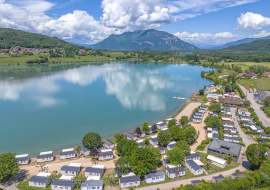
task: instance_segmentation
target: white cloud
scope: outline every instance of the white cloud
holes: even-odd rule
[[[11,0],[10,3],[17,6],[22,7],[32,12],[39,13],[41,13],[51,9],[55,4],[44,0]]]
[[[234,35],[230,32],[223,32],[214,34],[210,33],[195,33],[191,34],[185,31],[181,33],[179,32],[175,33],[174,35],[183,40],[188,42],[196,44],[199,43],[213,44],[214,45],[223,44],[238,39],[238,35]]]
[[[239,18],[237,18],[238,26],[237,30],[245,30],[247,31],[260,29],[265,26],[270,26],[270,18],[262,16],[262,15],[250,12],[246,12],[248,13],[243,14],[243,12]]]
[[[264,30],[262,31],[258,34],[253,34],[255,35],[249,37],[258,38],[262,38],[268,36],[270,36],[270,32],[267,32]]]

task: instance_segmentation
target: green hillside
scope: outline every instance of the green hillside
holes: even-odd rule
[[[126,51],[127,50],[140,50],[144,49],[159,50],[194,50],[198,49],[197,47],[185,42],[173,35],[163,31],[151,30],[136,30],[138,31],[130,32],[126,32],[120,35],[112,35],[107,38],[101,42],[91,46],[91,48],[95,49],[118,50]]]
[[[55,37],[51,37],[39,34],[31,33],[18,30],[11,29],[5,28],[0,28],[0,43],[1,49],[8,48],[14,46],[18,46],[30,48],[76,48],[80,48],[80,46],[66,42],[66,41],[59,39]]]
[[[270,39],[265,39],[267,40],[256,40],[250,43],[242,44],[237,46],[231,47],[226,48],[226,49],[233,50],[250,51],[270,51]]]

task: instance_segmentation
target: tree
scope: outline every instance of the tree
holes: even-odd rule
[[[204,122],[208,127],[212,127],[212,128],[216,127],[220,128],[222,124],[221,125],[221,121],[218,117],[210,115],[208,116],[207,117]]]
[[[155,132],[156,132],[157,126],[155,123],[153,126],[152,124],[152,131]]]
[[[130,167],[132,171],[134,171],[137,175],[141,177],[145,176],[146,173],[152,170],[152,171],[156,170],[157,167],[155,155],[147,148],[137,148],[129,158],[130,158]]]
[[[117,144],[116,149],[119,154],[123,154],[123,150],[124,146],[128,141],[128,140],[124,138],[124,139],[119,140],[119,142]]]
[[[147,138],[143,141],[142,146],[142,147],[146,147],[150,145],[150,140]]]
[[[188,124],[188,116],[182,116],[180,120],[180,123],[183,125]]]
[[[200,89],[199,92],[200,95],[204,95],[204,89]]]
[[[188,125],[187,124],[183,126],[183,138],[186,142],[187,141],[188,144],[193,144],[191,143],[195,142],[196,138],[196,131],[194,127],[190,125]]]
[[[250,101],[246,100],[244,100],[243,104],[246,106],[250,106],[251,105]]]
[[[45,167],[46,163],[44,162],[40,162],[38,163],[37,163],[36,167],[39,168],[40,168],[40,172],[44,172],[45,171]]]
[[[268,96],[264,98],[264,107],[270,107],[270,96]]]
[[[138,149],[138,145],[137,145],[136,141],[132,140],[128,140],[125,144],[122,151],[124,156],[131,157],[131,156],[136,149]]]
[[[87,178],[82,175],[83,174],[78,174],[78,175],[72,178],[72,182],[76,184],[76,187],[80,189],[81,187],[82,182],[86,181]]]
[[[232,91],[230,86],[226,86],[225,88],[225,92],[231,93],[231,91]]]
[[[144,132],[149,131],[149,126],[148,122],[144,122],[143,126],[142,127],[142,131]]]
[[[76,148],[76,152],[77,156],[79,156],[80,158],[81,152],[81,146],[79,146]]]
[[[15,154],[11,153],[7,153],[5,154],[1,154],[0,157],[0,182],[4,182],[8,180],[13,176],[17,175],[19,170],[19,165],[16,159],[15,158]]]
[[[161,153],[159,149],[152,146],[150,146],[146,148],[149,149],[150,152],[152,152],[152,155],[153,153],[156,160],[156,164],[158,165],[162,157]]]
[[[190,147],[187,142],[188,141],[181,140],[183,141],[178,141],[175,146],[180,148],[185,155],[185,156],[189,155],[190,151],[191,151]]]
[[[233,156],[233,154],[229,155],[231,154],[225,153],[225,155],[227,159],[227,164],[231,164],[231,159]]]
[[[168,128],[172,127],[172,126],[176,125],[176,121],[174,120],[170,120],[168,124]]]
[[[98,133],[90,132],[92,133],[89,133],[84,136],[82,141],[83,145],[87,146],[87,149],[88,147],[91,151],[94,147],[99,147],[103,144],[100,136]]]
[[[221,105],[218,103],[213,103],[209,106],[209,110],[215,112],[219,112],[217,113],[221,112]]]
[[[140,127],[137,127],[135,131],[136,133],[136,134],[140,135],[141,134],[141,130]]]
[[[116,161],[115,166],[117,173],[120,173],[118,174],[122,175],[129,172],[129,158],[125,156],[123,157],[121,157]]]
[[[176,125],[175,125],[170,128],[169,129],[169,133],[170,133],[172,138],[176,141],[178,141],[182,139],[183,137],[183,132],[181,128],[180,128]]]
[[[214,85],[216,86],[220,84],[219,78],[218,80],[217,77],[214,81]]]
[[[258,144],[253,144],[249,145],[246,152],[247,158],[249,161],[251,165],[251,169],[259,169],[261,165],[266,158],[265,153],[267,151],[265,147],[265,146],[260,143]]]
[[[96,156],[98,156],[98,152],[97,148],[94,147],[91,151],[90,154],[91,157],[92,155],[95,159]]]
[[[194,111],[198,112],[199,110],[199,108],[195,108]]]
[[[165,146],[169,145],[168,144],[171,140],[171,136],[169,132],[167,131],[160,131],[158,134],[158,135],[157,139],[159,144],[164,147]]]
[[[116,142],[118,142],[122,139],[125,139],[125,135],[121,133],[119,134],[115,134],[114,137],[116,140]]]
[[[114,175],[112,174],[110,174],[107,179],[108,179],[110,186],[114,187],[119,185],[119,178],[114,177]]]
[[[185,155],[181,150],[179,147],[174,147],[174,148],[168,151],[167,153],[168,157],[167,158],[171,165],[172,164],[178,166],[183,164]]]

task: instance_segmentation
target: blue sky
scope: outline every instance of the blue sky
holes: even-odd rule
[[[50,0],[0,0],[0,27],[11,28],[58,37],[65,40],[75,43],[90,44],[97,43],[112,34],[120,34],[124,32],[137,30],[154,29],[163,30],[173,34],[185,41],[198,45],[202,44],[217,45],[249,37],[264,37],[270,35],[270,12],[268,11],[270,4],[270,0],[131,0],[58,0],[54,1]]]

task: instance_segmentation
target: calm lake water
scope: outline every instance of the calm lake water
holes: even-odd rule
[[[189,98],[205,85],[211,84],[210,82],[200,77],[200,73],[209,69],[197,66],[192,66],[185,64],[180,65],[146,64],[140,64],[136,65],[123,62],[116,62],[116,63],[97,65],[78,65],[50,67],[32,67],[31,72],[23,70],[19,71],[12,71],[8,73],[0,72],[0,129],[1,133],[0,144],[0,153],[12,152],[19,154],[29,153],[31,155],[35,155],[42,151],[48,151],[52,150],[57,151],[63,148],[73,147],[80,144],[82,139],[85,134],[92,131],[100,134],[103,138],[112,136],[117,133],[133,130],[137,127],[142,125],[144,121],[153,124],[163,119],[167,119],[178,111],[181,106],[185,104],[185,100],[172,99],[176,96]]]

